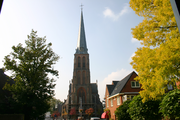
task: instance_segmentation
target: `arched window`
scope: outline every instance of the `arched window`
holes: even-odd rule
[[[78,104],[80,101],[80,99],[82,99],[82,103],[85,103],[86,102],[85,93],[85,88],[84,90],[81,86],[81,88],[79,88],[78,93]]]
[[[81,67],[81,59],[82,58],[78,57],[78,67]]]
[[[83,57],[83,68],[85,68],[85,57]]]
[[[84,71],[83,70],[82,79],[82,84],[85,84],[86,83],[85,76],[86,72]]]
[[[77,79],[77,83],[80,84],[81,82],[80,70],[79,72],[78,70]]]

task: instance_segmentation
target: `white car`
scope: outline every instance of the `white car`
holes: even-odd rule
[[[91,119],[89,120],[100,120],[100,118],[98,117],[91,117]]]

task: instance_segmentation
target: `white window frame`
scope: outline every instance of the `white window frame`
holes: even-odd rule
[[[120,105],[120,96],[117,96],[117,105]]]
[[[111,99],[111,108],[113,105],[113,99]]]
[[[168,90],[173,90],[173,86],[169,84],[167,86]]]
[[[135,97],[137,95],[124,95],[123,98],[123,102],[127,101],[128,100],[132,100],[132,96]]]
[[[131,96],[130,99],[132,100],[136,95],[129,95]],[[133,97],[133,98],[132,99],[132,97]]]
[[[131,81],[131,89],[132,88],[140,88],[140,86],[139,81]],[[132,85],[134,82],[134,86],[132,86]],[[137,85],[138,82],[139,85]]]

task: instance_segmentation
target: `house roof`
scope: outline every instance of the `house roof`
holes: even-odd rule
[[[110,96],[112,92],[115,86],[116,85],[106,85],[109,93]]]
[[[0,88],[1,90],[4,86],[6,82],[7,82],[12,85],[12,84],[16,83],[5,74],[4,73],[4,72],[1,68],[0,70]]]
[[[131,77],[134,72],[136,74],[134,71],[132,72],[120,81],[117,83],[112,92],[110,95],[111,96],[112,96],[118,93],[121,93],[122,89],[123,89],[127,82]]]
[[[7,98],[4,96],[10,96],[11,95],[9,91],[5,90],[3,90],[3,88],[6,82],[10,84],[11,85],[15,83],[14,80],[13,80],[5,74],[4,73],[4,72],[1,68],[0,70],[0,99],[1,97],[0,101],[1,101],[5,98]]]
[[[114,81],[112,82],[114,86],[115,85],[116,86],[119,81]]]
[[[119,81],[112,81],[113,84],[111,85],[106,85],[110,96],[112,92]]]

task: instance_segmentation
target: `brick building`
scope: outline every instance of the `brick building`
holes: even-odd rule
[[[106,109],[108,108],[110,110],[111,114],[111,118],[115,120],[116,119],[115,112],[116,108],[117,108],[121,105],[127,100],[131,100],[134,96],[138,95],[140,90],[141,90],[140,88],[141,86],[138,81],[135,81],[134,79],[137,75],[134,71],[132,72],[124,78],[122,80],[118,81],[112,81],[112,84],[110,85],[106,85],[105,96]]]
[[[75,108],[76,112],[76,118],[81,115],[80,114],[79,110],[81,106],[82,103],[82,115],[84,118],[88,118],[88,115],[85,114],[85,110],[90,109],[88,108],[93,108],[94,110],[93,116],[100,116],[103,111],[102,107],[102,103],[100,101],[98,92],[98,88],[97,83],[92,83],[91,84],[90,79],[89,58],[88,49],[87,49],[85,33],[83,18],[83,14],[81,10],[81,17],[80,22],[78,39],[76,51],[74,55],[74,63],[73,78],[69,85],[69,90],[67,98],[64,103],[62,109],[63,112],[62,115],[63,118],[70,119],[75,116],[70,115],[70,111]]]

